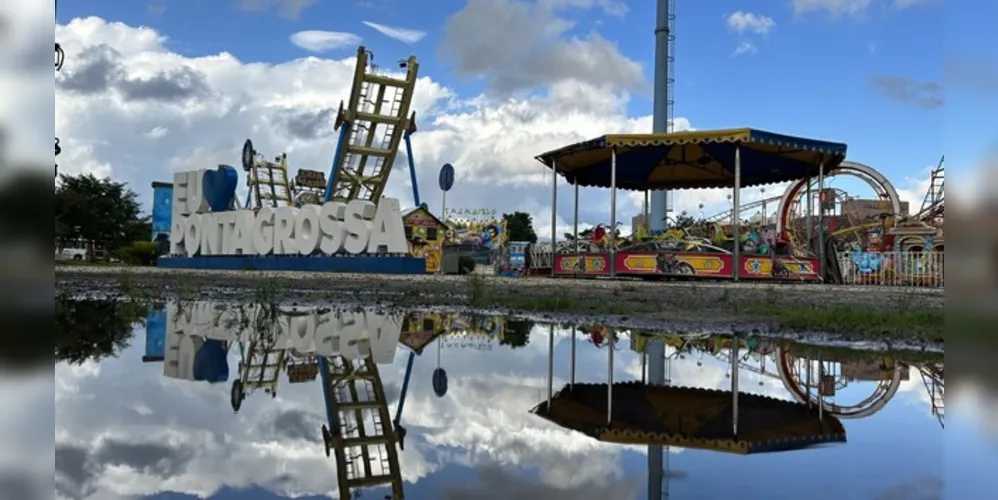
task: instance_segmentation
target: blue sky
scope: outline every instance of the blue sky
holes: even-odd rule
[[[975,30],[951,29],[944,44],[940,2],[899,9],[889,1],[874,1],[862,15],[836,17],[825,10],[795,14],[791,1],[775,1],[751,8],[743,2],[719,1],[680,4],[676,26],[676,116],[689,117],[696,128],[754,127],[848,142],[852,159],[876,165],[892,177],[916,175],[918,169],[936,162],[943,149],[943,108],[927,109],[888,97],[870,79],[892,76],[914,82],[942,83],[943,54],[947,46],[960,53],[979,45],[969,34]],[[192,56],[228,51],[242,60],[275,63],[309,55],[287,41],[293,33],[304,30],[324,30],[356,33],[377,53],[417,53],[423,72],[469,96],[482,90],[482,82],[454,75],[447,60],[438,56],[445,19],[464,6],[465,1],[409,2],[378,0],[366,3],[320,1],[302,11],[296,19],[273,14],[280,9],[239,9],[237,1],[202,2],[175,0],[149,3],[99,0],[84,3],[65,3],[60,18],[93,15],[134,25],[149,25],[170,37],[174,50]],[[597,9],[564,11],[576,24],[569,34],[583,36],[594,31],[617,43],[622,53],[643,63],[648,81],[652,79],[654,2],[629,2],[628,13],[618,17]],[[775,24],[767,34],[737,33],[725,25],[724,16],[742,11],[769,17]],[[365,21],[426,32],[426,36],[410,48],[361,24]],[[959,27],[964,21],[992,17],[978,9],[949,9],[945,26]],[[629,111],[635,116],[651,113],[651,94],[632,100]],[[983,135],[960,140],[955,134],[946,137],[953,149],[986,139]],[[758,52],[734,57],[733,53],[742,42],[753,43]]]
[[[262,152],[292,151],[293,168],[327,168],[336,142],[330,134],[296,142],[281,134],[282,105],[302,115],[346,99],[346,72],[301,63],[310,56],[339,62],[351,58],[359,42],[375,53],[378,65],[394,67],[398,58],[413,54],[421,61],[420,75],[444,87],[443,94],[421,83],[420,133],[413,138],[421,191],[428,192],[442,163],[454,163],[460,170],[452,201],[459,206],[528,211],[538,221],[549,221],[550,189],[534,154],[601,133],[648,130],[652,103],[655,4],[649,1],[619,3],[614,0],[445,0],[418,3],[395,0],[262,0],[121,2],[96,0],[60,6],[59,23],[90,16],[126,24],[134,37],[144,25],[167,37],[164,47],[178,58],[150,45],[115,47],[128,60],[125,71],[138,74],[137,60],[175,67],[189,64],[207,77],[220,102],[246,98],[253,120],[206,110],[212,103],[196,102],[201,110],[183,117],[166,106],[135,108],[126,101],[109,110],[101,97],[60,92],[57,132],[66,139],[66,168],[108,174],[139,186],[166,178],[181,165],[237,162],[236,137],[252,137]],[[998,95],[995,45],[987,42],[985,21],[998,13],[996,6],[944,11],[940,0],[779,0],[749,4],[720,0],[709,2],[678,2],[675,50],[675,115],[698,129],[749,127],[849,144],[849,158],[885,172],[902,196],[917,208],[928,185],[928,170],[945,154],[952,174],[979,168],[986,153],[998,146],[992,131],[973,125]],[[675,209],[693,211],[702,202],[706,216],[727,209],[726,190],[678,192]],[[582,196],[580,218],[583,225],[607,222],[608,195],[589,189]],[[90,30],[80,22],[59,35],[85,47],[115,39],[108,25]],[[331,31],[344,42],[331,50],[310,51],[292,42],[296,32]],[[148,147],[139,147],[138,136],[128,151],[108,146],[107,137],[129,137],[161,125],[171,133]],[[570,229],[572,213],[570,187],[559,189],[559,232]],[[618,210],[628,223],[641,206],[636,195],[618,199]],[[388,195],[409,199],[405,175],[393,175]],[[864,198],[873,191],[844,178],[832,184]],[[235,55],[241,67],[212,66],[210,57],[225,52]],[[391,29],[408,31],[408,42],[385,35]],[[298,87],[316,92],[320,100],[298,96]],[[497,184],[513,185],[517,196],[492,188]],[[747,203],[762,196],[754,189],[741,198]],[[516,17],[511,4],[530,15]],[[778,195],[783,187],[774,187],[765,196]],[[145,202],[148,189],[137,189]],[[256,85],[240,84],[257,77]],[[280,104],[271,96],[287,96]]]

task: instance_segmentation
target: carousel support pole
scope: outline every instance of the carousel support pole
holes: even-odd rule
[[[648,356],[647,349],[647,345],[642,351],[642,356],[641,360],[642,366],[641,365],[642,380],[642,384],[645,384],[647,380],[647,360]]]
[[[614,373],[614,356],[616,340],[615,336],[616,334],[615,330],[611,329],[609,331],[608,362],[608,375],[607,398],[607,426],[611,425],[613,416],[613,395]]]
[[[552,233],[551,238],[551,273],[552,277],[556,275],[556,270],[557,268],[555,260],[556,254],[557,232],[557,163],[552,160],[550,165],[552,169],[552,202],[551,225],[551,229]]]
[[[553,385],[554,363],[554,335],[555,335],[553,323],[549,328],[549,340],[548,345],[549,349],[548,360],[548,392],[547,401],[548,399],[547,407],[549,412],[550,412],[553,396]]]
[[[616,148],[612,146],[611,151],[611,217],[610,240],[610,256],[609,269],[611,278],[616,277],[616,220],[616,207],[617,173],[617,161]]]
[[[824,399],[822,389],[824,371],[823,367],[823,363],[820,354],[818,360],[818,369],[819,367],[818,380],[819,388],[817,396],[818,402],[818,409],[819,421],[823,420],[824,412],[823,410],[824,406]]]
[[[644,194],[642,217],[642,221],[646,237],[651,236],[651,231],[649,221],[650,213],[650,191],[645,189]]]
[[[807,239],[806,244],[809,252],[813,250],[813,198],[811,184],[811,178],[808,176],[806,188],[806,198],[807,202],[806,215],[806,221]]]
[[[819,192],[818,231],[819,259],[819,267],[824,269],[825,263],[825,236],[824,213],[824,208],[821,203],[824,192],[825,161],[823,157],[819,167],[818,188]]]
[[[733,248],[733,278],[735,282],[739,281],[741,272],[741,250],[740,246],[741,240],[740,205],[741,173],[741,164],[740,145],[736,144],[734,155],[734,185],[732,215],[734,247]]]
[[[576,375],[576,352],[577,332],[577,328],[573,326],[572,329],[571,357],[570,372],[570,389],[574,390],[574,386]]]
[[[737,440],[738,432],[739,408],[739,373],[738,369],[739,349],[739,339],[735,335],[732,339],[732,345],[730,350],[731,358],[731,376],[732,398],[732,425],[733,435]]]
[[[573,229],[573,240],[575,244],[575,253],[580,253],[580,243],[578,239],[578,231],[579,209],[579,186],[577,180],[574,184],[574,206]]]

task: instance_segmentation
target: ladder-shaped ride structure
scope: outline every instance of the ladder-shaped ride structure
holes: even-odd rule
[[[349,99],[345,104],[341,102],[334,127],[339,133],[339,139],[323,201],[340,201],[365,200],[377,203],[383,194],[400,145],[404,140],[406,144],[416,207],[420,203],[417,189],[411,148],[410,135],[416,131],[415,112],[409,113],[418,71],[418,64],[414,56],[398,62],[399,66],[406,74],[401,78],[380,74],[373,62],[373,54],[359,46],[353,85]]]
[[[327,457],[334,454],[337,471],[337,479],[340,498],[347,499],[360,496],[362,489],[389,485],[392,494],[384,497],[396,500],[404,499],[404,493],[397,446],[401,447],[404,431],[390,419],[387,399],[377,365],[370,356],[355,360],[349,360],[342,356],[319,357],[319,371],[326,409],[327,423],[321,430]]]
[[[252,141],[247,139],[244,144],[242,152],[242,165],[247,174],[247,184],[248,190],[243,209],[256,208],[290,206],[294,204],[294,195],[288,172],[287,154],[283,153],[272,161],[267,160],[264,156],[255,150]]]
[[[313,170],[299,170],[296,176],[289,174],[287,153],[282,153],[271,161],[255,149],[252,140],[246,139],[242,152],[242,165],[247,175],[247,193],[243,209],[320,204],[330,201],[348,202],[355,200],[378,202],[383,195],[401,143],[405,143],[415,206],[420,204],[410,137],[416,131],[415,112],[410,111],[419,65],[414,55],[397,63],[405,72],[401,78],[381,73],[373,62],[374,54],[359,46],[355,72],[349,99],[340,103],[334,125],[339,137],[329,175]]]

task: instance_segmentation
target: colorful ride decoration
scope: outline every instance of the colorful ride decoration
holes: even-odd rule
[[[403,212],[402,217],[407,241],[409,242],[411,256],[426,259],[426,273],[435,273],[440,272],[442,265],[442,249],[448,230],[448,226],[429,211],[424,205]]]
[[[489,250],[500,249],[506,242],[506,222],[504,218],[498,217],[496,209],[470,209],[456,208],[447,210],[445,214],[445,222],[449,228],[445,241],[446,245],[458,245],[479,246]]]
[[[553,177],[556,189],[559,176],[577,186],[646,191],[715,188],[743,189],[749,187],[816,177],[823,169],[834,169],[844,160],[847,148],[845,144],[790,136],[746,128],[739,129],[652,134],[609,134],[538,155],[536,159],[557,173]],[[732,230],[715,226],[714,234],[696,234],[688,228],[675,228],[653,238],[641,227],[630,241],[618,239],[611,243],[597,233],[591,241],[554,242],[550,270],[554,276],[606,276],[718,278],[727,279],[770,279],[816,281],[821,279],[822,267],[818,258],[792,254],[780,249],[765,227],[744,227],[739,216]],[[610,225],[602,227],[607,233],[617,222],[612,211]],[[709,233],[711,227],[697,228],[697,233]]]

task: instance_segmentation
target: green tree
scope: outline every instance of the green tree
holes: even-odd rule
[[[503,214],[506,224],[507,241],[519,241],[532,243],[536,243],[538,238],[533,226],[532,215],[522,212],[514,212],[509,214]]]
[[[147,219],[140,218],[140,208],[137,194],[124,183],[116,182],[109,178],[99,179],[91,174],[75,175],[60,175],[55,198],[57,227],[65,238],[76,239],[102,244],[109,250],[113,250],[139,239],[144,240],[151,238]]]
[[[57,297],[55,303],[55,360],[75,364],[80,364],[90,360],[97,361],[106,357],[115,356],[128,346],[136,326],[141,323],[147,311],[145,307],[132,302],[115,300],[74,300],[64,297]]]
[[[500,345],[506,345],[514,349],[526,346],[529,342],[530,333],[535,324],[533,321],[520,319],[507,319],[502,338],[500,340]]]

